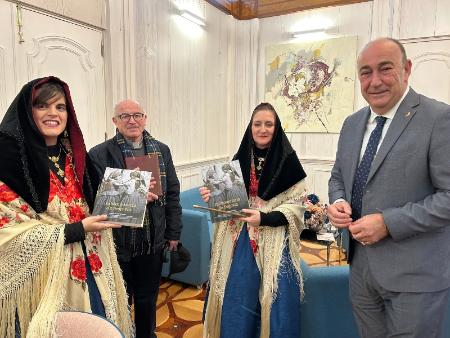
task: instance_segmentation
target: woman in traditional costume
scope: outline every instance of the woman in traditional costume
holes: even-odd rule
[[[300,304],[302,293],[302,276],[300,266],[300,234],[303,228],[304,203],[306,199],[304,183],[305,173],[295,152],[287,139],[275,110],[269,103],[261,103],[254,110],[249,124],[237,153],[233,158],[239,160],[251,208],[242,210],[247,216],[242,218],[216,223],[213,244],[208,295],[205,311],[204,336],[211,338],[257,338],[298,338],[300,329]],[[200,192],[204,201],[208,201],[210,194],[209,189],[202,187]]]
[[[33,80],[24,86],[7,111],[0,125],[0,233],[0,337],[48,337],[57,334],[56,313],[63,310],[73,310],[91,312],[107,318],[118,326],[128,338],[133,334],[123,279],[117,261],[110,228],[117,225],[100,222],[106,220],[106,216],[89,216],[92,209],[98,180],[87,156],[82,134],[75,115],[68,86],[58,78],[49,77]]]

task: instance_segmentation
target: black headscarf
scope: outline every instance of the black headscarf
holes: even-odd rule
[[[275,128],[273,138],[269,147],[259,181],[258,192],[258,196],[264,200],[269,200],[280,193],[286,190],[307,176],[295,152],[282,128],[280,120],[272,106],[264,103],[263,105],[267,105],[271,107],[275,116]],[[251,158],[251,153],[254,146],[254,142],[251,129],[253,117],[247,128],[237,153],[233,159],[239,160],[247,192],[249,191]],[[254,111],[271,110],[269,109],[258,109],[259,105]]]
[[[98,181],[93,170],[86,153],[86,149],[81,131],[77,121],[69,89],[67,84],[55,77],[47,77],[33,80],[26,84],[16,97],[8,109],[0,125],[0,179],[27,202],[31,205],[36,212],[42,212],[47,209],[50,186],[50,179],[47,148],[44,138],[39,131],[33,119],[32,112],[32,101],[37,87],[47,82],[54,82],[60,84],[65,92],[66,104],[68,115],[66,130],[68,131],[73,154],[74,169],[77,177],[83,189],[84,196],[90,208],[92,209],[94,198],[94,188],[96,189]],[[91,183],[91,176],[96,181]]]

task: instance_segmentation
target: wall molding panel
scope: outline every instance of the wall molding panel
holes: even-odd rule
[[[55,51],[60,50],[68,52],[76,56],[77,57],[82,68],[86,72],[92,72],[94,68],[94,64],[90,58],[90,51],[76,41],[64,36],[45,36],[44,38],[33,38],[34,50],[27,52],[27,63],[29,71],[28,74],[30,78],[39,76],[38,66],[44,63],[50,51]]]
[[[412,60],[413,66],[410,81],[411,86],[420,93],[441,101],[449,103],[450,99],[450,36],[446,39],[440,38],[420,39],[410,40],[404,43],[408,57]]]

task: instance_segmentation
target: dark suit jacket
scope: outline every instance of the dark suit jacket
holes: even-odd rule
[[[441,290],[450,287],[450,106],[418,94],[411,89],[400,105],[373,161],[363,196],[362,215],[381,212],[391,235],[375,244],[365,247],[371,271],[379,284],[390,291],[417,292],[428,292]],[[370,111],[367,106],[346,119],[341,131],[336,158],[329,183],[329,199],[331,203],[341,198],[351,202],[352,186],[359,159],[362,141]],[[352,246],[348,255],[352,256]]]

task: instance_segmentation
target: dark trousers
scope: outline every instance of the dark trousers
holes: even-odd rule
[[[123,273],[130,304],[134,299],[134,309],[136,332],[136,338],[156,338],[155,332],[156,314],[156,305],[162,269],[162,251],[160,250],[153,254],[135,256],[128,262],[119,262]]]

